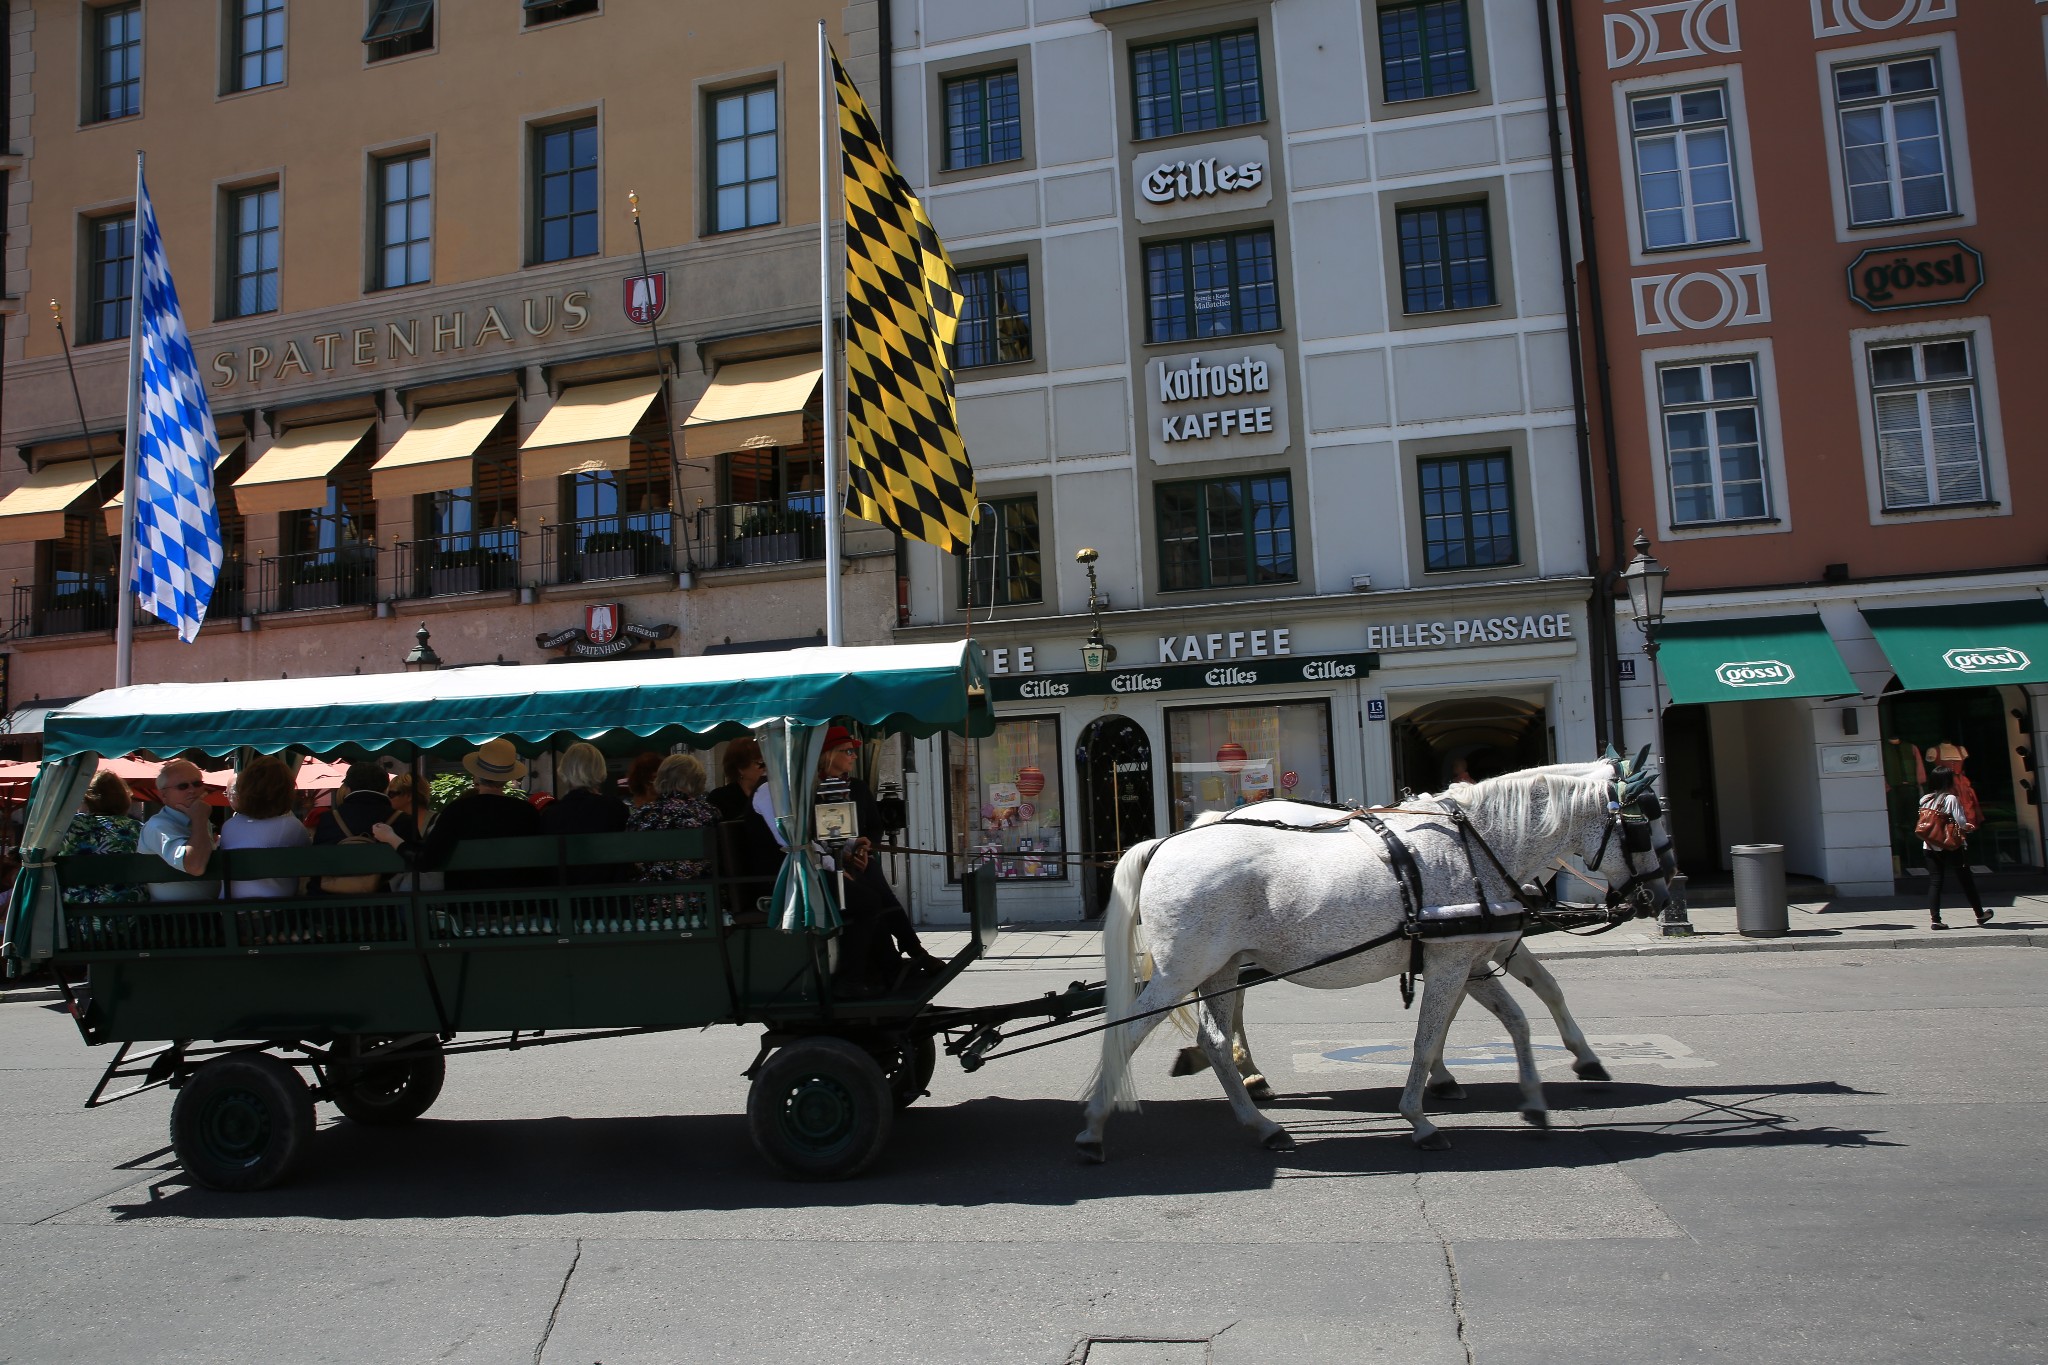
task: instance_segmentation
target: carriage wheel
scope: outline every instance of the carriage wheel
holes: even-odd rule
[[[761,1067],[751,1088],[748,1104],[749,1127],[756,1149],[787,1178],[832,1181],[852,1177],[870,1164],[888,1139],[894,1109],[890,1085],[874,1058],[859,1046],[840,1038],[818,1037],[801,1039],[773,1053]]]
[[[425,1113],[438,1097],[444,1083],[446,1065],[439,1040],[407,1048],[409,1057],[360,1067],[347,1060],[375,1039],[355,1037],[335,1040],[341,1059],[329,1065],[326,1096],[352,1121],[368,1126],[392,1126],[410,1122]]]
[[[302,1156],[316,1124],[311,1091],[294,1068],[268,1053],[244,1052],[218,1057],[200,1066],[179,1092],[170,1116],[170,1143],[187,1174],[202,1186],[223,1191],[252,1191],[267,1188],[287,1176]]]
[[[874,1055],[890,1088],[895,1108],[899,1110],[907,1108],[926,1093],[937,1063],[937,1045],[931,1034],[886,1041],[877,1046]]]

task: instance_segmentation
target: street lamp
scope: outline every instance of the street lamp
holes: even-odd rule
[[[1104,671],[1106,664],[1116,659],[1116,649],[1104,641],[1098,609],[1109,602],[1099,595],[1095,564],[1100,556],[1094,548],[1083,548],[1076,553],[1076,562],[1086,567],[1090,589],[1088,601],[1092,627],[1081,648],[1085,672],[1096,673]]]
[[[431,646],[428,628],[423,621],[416,633],[414,647],[408,652],[403,661],[406,672],[436,671],[441,667],[442,661]]]
[[[1620,575],[1629,595],[1631,616],[1643,636],[1645,653],[1650,663],[1652,687],[1652,708],[1659,767],[1665,762],[1663,715],[1657,633],[1664,619],[1664,589],[1669,571],[1651,553],[1646,535],[1640,530],[1632,545],[1635,555]],[[1693,931],[1683,899],[1682,884],[1673,893],[1659,917],[1662,936],[1690,936]]]

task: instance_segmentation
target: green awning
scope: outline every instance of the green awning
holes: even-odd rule
[[[2039,596],[2016,600],[1885,609],[1864,609],[1862,613],[1906,690],[1925,690],[2048,681],[2048,607]]]
[[[1666,621],[1658,631],[1659,662],[1674,703],[1743,701],[1780,697],[1845,696],[1859,692],[1818,614]]]

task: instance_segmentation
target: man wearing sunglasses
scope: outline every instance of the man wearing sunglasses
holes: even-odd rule
[[[138,852],[160,856],[171,866],[196,877],[204,871],[215,847],[215,837],[209,818],[203,774],[196,764],[177,758],[162,766],[156,784],[163,808],[146,822],[138,841]],[[153,901],[199,901],[219,899],[220,887],[218,880],[184,880],[149,884]]]

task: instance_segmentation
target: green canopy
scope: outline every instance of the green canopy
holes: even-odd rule
[[[1659,662],[1675,703],[1743,701],[1777,697],[1844,696],[1859,692],[1818,614],[1668,621],[1658,630]]]
[[[2006,601],[1863,610],[1863,615],[1906,690],[1929,690],[1998,684],[2048,681],[2048,606],[2038,597]]]
[[[244,747],[267,753],[295,747],[320,755],[464,751],[502,735],[531,750],[559,738],[717,741],[774,721],[817,726],[845,718],[868,727],[923,736],[945,731],[986,734],[993,725],[979,647],[969,640],[937,644],[803,649],[767,654],[606,661],[547,666],[490,666],[446,671],[192,684],[151,684],[104,691],[54,713],[45,724],[44,753],[51,760],[86,752],[117,756],[143,749],[160,755],[192,750],[222,756]]]

